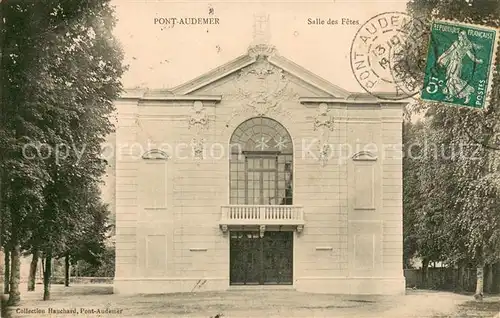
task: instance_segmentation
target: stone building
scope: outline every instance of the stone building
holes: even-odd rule
[[[330,83],[280,55],[273,46],[264,43],[251,45],[247,53],[189,82],[169,90],[127,90],[116,103],[118,122],[115,138],[114,191],[116,218],[116,269],[114,288],[116,293],[158,293],[221,290],[279,285],[308,292],[362,294],[401,294],[405,289],[402,262],[402,102],[378,99],[367,94],[352,94]]]

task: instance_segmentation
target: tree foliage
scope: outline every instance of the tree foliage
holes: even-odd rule
[[[122,63],[123,56],[119,45],[111,33],[115,23],[109,0],[41,0],[37,1],[4,1],[0,3],[2,27],[0,47],[1,52],[0,93],[2,103],[0,133],[0,173],[2,206],[2,241],[4,247],[21,245],[24,250],[38,249],[49,259],[70,253],[82,257],[103,252],[107,221],[108,210],[100,198],[100,182],[107,163],[101,158],[101,146],[112,129],[113,102],[121,91],[120,78],[125,69]]]
[[[460,108],[442,104],[417,101],[413,111],[424,113],[425,117],[421,123],[415,124],[408,123],[405,131],[408,135],[405,149],[408,154],[411,143],[417,141],[417,151],[422,156],[413,159],[409,158],[405,159],[405,248],[410,251],[409,255],[416,255],[436,261],[444,261],[451,264],[472,264],[481,268],[486,264],[491,264],[500,260],[500,185],[499,165],[500,153],[495,143],[500,127],[500,77],[498,73],[500,55],[497,55],[493,75],[493,85],[490,96],[490,106],[483,110]],[[413,16],[425,21],[436,19],[447,19],[496,27],[500,26],[500,1],[480,0],[459,1],[453,0],[412,0],[408,5],[408,10]],[[432,148],[438,148],[437,154]]]

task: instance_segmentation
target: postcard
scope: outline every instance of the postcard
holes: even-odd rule
[[[500,132],[498,121],[498,19],[489,13],[499,11],[498,1],[426,1],[422,0],[238,1],[181,1],[121,0],[17,2],[0,0],[0,102],[0,199],[2,252],[3,314],[15,317],[308,317],[400,317],[463,316],[479,310],[488,318],[496,314],[500,281],[497,151]],[[473,297],[451,292],[458,290],[470,292]]]

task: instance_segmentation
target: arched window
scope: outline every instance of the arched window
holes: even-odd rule
[[[238,126],[233,133],[230,140],[231,157],[230,162],[230,204],[253,205],[292,205],[293,157],[293,146],[291,137],[285,128],[275,120],[263,117],[248,119]]]

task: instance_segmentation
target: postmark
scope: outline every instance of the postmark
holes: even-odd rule
[[[419,68],[412,66],[403,68],[400,63],[410,56],[405,53],[414,51],[414,46],[423,43],[421,39],[426,37],[427,29],[425,23],[402,12],[387,12],[375,16],[362,25],[356,34],[351,45],[350,56],[351,69],[356,79],[362,88],[369,93],[381,99],[401,100],[419,93],[421,87],[419,83]],[[404,63],[412,63],[410,58]],[[420,62],[420,58],[414,61]]]
[[[498,30],[484,26],[467,24],[448,21],[433,21],[431,28],[431,38],[427,54],[427,61],[424,76],[424,83],[420,97],[424,100],[480,109],[484,109],[488,105],[492,82],[498,39]]]
[[[404,40],[395,45],[390,48],[389,57],[390,66],[389,67],[394,83],[397,87],[396,89],[402,96],[406,95],[418,98],[418,94],[423,86],[424,74],[426,63],[425,57],[428,49],[428,41],[430,37],[430,23],[427,19],[413,18],[409,24],[397,34]]]

